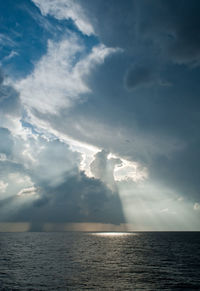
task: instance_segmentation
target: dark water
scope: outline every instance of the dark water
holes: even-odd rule
[[[115,290],[200,290],[200,233],[141,233],[129,235],[117,235],[113,236],[100,234],[100,235],[85,233],[0,233],[0,290]]]

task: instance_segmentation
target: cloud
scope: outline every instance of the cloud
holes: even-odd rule
[[[153,85],[156,86],[170,86],[172,85],[169,81],[165,80],[159,67],[159,65],[153,64],[135,64],[135,65],[128,69],[128,70],[125,76],[125,84],[127,88],[131,90],[132,89],[145,87],[149,87]]]
[[[59,140],[49,140],[39,137],[25,141],[25,145],[21,149],[21,153],[14,150],[14,155],[13,160],[18,159],[18,164],[13,161],[0,161],[0,171],[2,179],[0,184],[3,195],[0,202],[1,213],[0,218],[1,221],[27,221],[43,223],[47,221],[52,222],[92,222],[119,223],[124,222],[123,212],[118,193],[112,191],[100,180],[86,176],[85,173],[79,170],[81,155],[77,152],[72,152],[66,144]],[[28,143],[29,154],[22,155]],[[32,157],[31,161],[27,161],[30,154]]]
[[[103,63],[105,58],[109,55],[117,51],[117,49],[112,48],[108,48],[103,45],[93,47],[92,51],[87,55],[84,54],[85,48],[80,42],[74,34],[64,39],[59,42],[49,41],[48,46],[47,54],[42,57],[40,61],[36,65],[34,71],[26,78],[21,80],[15,87],[20,91],[22,101],[28,108],[32,108],[40,112],[45,113],[57,114],[61,108],[69,108],[78,100],[82,98],[80,96],[91,91],[86,83],[85,78],[90,74],[92,69],[97,65]]]
[[[0,181],[0,192],[5,192],[8,185],[8,183],[4,183],[4,181]]]
[[[11,141],[11,135],[14,131],[16,133],[19,129],[19,125],[22,112],[22,105],[20,99],[19,93],[17,91],[13,86],[11,81],[7,78],[6,79],[1,69],[0,70],[0,112],[1,136],[4,132],[4,136],[2,136],[2,139],[0,147],[3,146],[5,151],[8,151],[10,147]],[[5,138],[6,133],[7,131],[7,135],[10,134],[10,140],[8,141],[6,137]],[[7,149],[5,148],[8,147]]]
[[[147,168],[141,166],[139,163],[126,160],[121,158],[121,165],[117,165],[114,170],[114,177],[115,181],[121,182],[122,181],[129,181],[140,182],[146,180],[148,177],[148,172]]]
[[[128,72],[125,80],[127,88],[130,89],[145,85],[150,85],[156,81],[156,79],[155,72],[148,66],[135,66],[130,70]]]
[[[102,182],[93,178],[89,178],[84,175],[84,173],[68,177],[60,184],[54,187],[49,187],[47,184],[40,188],[40,197],[22,209],[12,216],[12,221],[28,221],[37,222],[42,223],[47,222],[97,222],[112,223],[116,224],[124,222],[124,218],[120,200],[118,195],[115,192],[115,196]],[[23,200],[23,197],[19,198]]]
[[[90,167],[91,171],[95,178],[99,179],[102,181],[112,189],[115,190],[114,170],[116,165],[121,166],[122,164],[121,160],[118,158],[112,158],[108,159],[108,156],[109,152],[102,150],[103,151],[99,152],[96,154],[94,159],[90,165]]]
[[[148,173],[146,168],[142,168],[137,162],[132,162],[119,157],[117,157],[105,150],[101,150],[103,151],[97,152],[94,156],[94,158],[90,165],[91,172],[94,177],[101,180],[102,181],[112,190],[116,191],[116,187],[117,183],[115,182],[129,181],[133,181],[137,182],[142,181],[148,178]]]
[[[5,157],[8,157],[12,155],[13,143],[12,137],[8,129],[6,128],[0,128],[0,141],[1,139],[0,147],[0,151],[1,155],[5,155]]]
[[[165,208],[159,211],[162,213],[164,213],[169,212],[169,209],[167,208]]]
[[[19,93],[15,90],[11,84],[5,82],[3,74],[0,74],[0,110],[1,114],[8,114],[14,116],[19,116],[20,114],[21,106],[19,97]]]
[[[109,46],[110,46],[112,42],[112,46],[123,47],[128,46],[132,43],[135,33],[135,24],[136,20],[135,15],[136,8],[135,1],[128,0],[122,3],[123,2],[113,0],[109,1],[105,1],[97,0],[96,1],[84,0],[85,1],[80,0],[79,2],[82,8],[88,13],[90,21],[96,33],[100,39],[102,43],[104,43]]]
[[[82,8],[77,1],[67,0],[32,0],[35,5],[40,9],[42,14],[45,15],[51,15],[56,18],[60,20],[71,19],[73,20],[77,28],[84,34],[90,36],[88,35],[94,34],[94,30],[92,24],[90,23],[88,18],[85,12]]]
[[[0,70],[0,86],[3,82],[4,78],[2,70]]]
[[[35,195],[37,192],[37,188],[35,187],[30,187],[22,189],[18,192],[18,194],[16,195],[21,196],[26,196]]]
[[[84,173],[80,171],[80,165],[82,158],[80,153],[74,150],[72,151],[67,144],[51,134],[36,132],[30,125],[26,128],[22,128],[21,131],[13,132],[6,128],[0,128],[0,151],[1,155],[0,164],[0,173],[1,177],[0,186],[1,193],[0,206],[1,211],[0,218],[1,221],[30,221],[43,223],[47,221],[58,222],[76,222],[87,221],[108,222],[117,223],[124,222],[124,218],[120,200],[117,192],[113,193],[103,182],[96,179],[87,177]],[[2,76],[1,87],[2,91],[1,98],[4,106],[6,100],[10,100],[10,107],[5,105],[3,114],[4,118],[12,119],[16,115],[20,119],[21,105],[18,92],[9,85],[4,85],[4,80]],[[89,55],[86,61],[79,62],[77,69],[79,72],[88,70],[87,61],[92,67],[92,63],[100,62],[106,54],[103,47],[94,49],[94,53]],[[12,103],[16,98],[19,102],[19,111],[16,107],[16,103]]]
[[[0,185],[2,189],[3,197],[1,194],[0,207],[1,210],[0,221],[31,221],[33,224],[37,222],[40,224],[46,222],[90,222],[119,223],[124,222],[123,212],[118,193],[110,190],[103,182],[98,179],[86,176],[85,173],[79,170],[81,158],[80,154],[69,149],[68,145],[58,139],[54,140],[48,140],[39,136],[36,138],[29,138],[21,148],[21,152],[16,152],[14,147],[14,155],[13,160],[18,159],[18,164],[13,161],[0,161],[0,172],[2,180]],[[24,153],[27,144],[28,152]],[[32,158],[29,162],[29,154]]]
[[[173,19],[174,24],[172,32],[173,38],[169,47],[169,51],[170,55],[177,63],[182,64],[190,64],[200,66],[200,52],[199,54],[200,46],[200,40],[198,36],[198,32],[200,28],[200,21],[198,15],[198,11],[200,6],[198,1],[193,1],[189,3],[184,2],[170,7],[169,13],[173,13],[177,17]],[[170,20],[170,15],[169,18]],[[164,22],[163,25],[164,27]]]
[[[19,55],[19,53],[13,50],[10,50],[12,51],[8,54],[10,55],[5,56],[3,60],[6,61],[10,60],[15,57]]]
[[[198,36],[198,32],[200,27],[200,23],[198,15],[199,5],[198,1],[184,2],[177,1],[162,3],[155,3],[151,0],[147,5],[145,1],[141,1],[137,3],[140,15],[140,19],[138,25],[138,29],[142,36],[140,37],[152,44],[152,49],[157,50],[162,57],[169,62],[188,65],[199,65],[200,57],[199,51],[200,47],[200,41]]]
[[[200,204],[196,202],[194,205],[194,207],[193,207],[195,211],[200,211]]]
[[[65,179],[66,176],[76,175],[78,173],[78,169],[81,159],[79,152],[72,152],[66,144],[57,139],[57,140],[48,141],[41,139],[34,144],[37,150],[34,154],[34,147],[29,148],[32,150],[30,153],[35,161],[30,166],[30,170],[37,184],[45,185],[45,184],[53,186],[61,184]]]
[[[117,46],[128,50],[129,55],[132,55],[134,60],[147,59],[154,60],[154,64],[162,64],[166,66],[166,63],[184,64],[187,66],[199,66],[200,56],[200,40],[198,34],[200,27],[200,22],[198,13],[199,9],[199,2],[195,0],[188,2],[176,0],[163,3],[151,1],[146,2],[145,0],[137,1],[126,0],[126,3],[118,2],[112,0],[105,4],[105,1],[90,1],[86,0],[80,2],[83,8],[88,10],[90,14],[90,18],[93,25],[102,42],[110,46]]]
[[[20,132],[14,133],[5,128],[0,129],[1,144],[0,145],[1,158],[0,163],[0,173],[1,177],[0,186],[1,193],[0,206],[1,211],[0,218],[1,221],[31,221],[33,225],[38,223],[41,224],[47,221],[54,222],[92,222],[119,223],[124,222],[123,212],[120,200],[117,192],[113,193],[103,182],[96,179],[87,177],[84,173],[80,171],[81,155],[79,152],[70,149],[68,145],[63,141],[50,134],[43,134],[33,130],[29,127]],[[9,94],[7,98],[12,98]]]
[[[15,41],[11,40],[13,39],[8,36],[8,35],[0,33],[0,46],[3,47],[5,46],[10,47],[15,47],[16,44]]]

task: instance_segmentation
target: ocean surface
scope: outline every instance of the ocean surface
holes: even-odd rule
[[[200,232],[173,232],[169,233],[165,232],[143,233],[83,233],[79,232],[41,233],[32,232],[34,233],[0,233],[0,290],[118,290],[191,290],[200,290]]]

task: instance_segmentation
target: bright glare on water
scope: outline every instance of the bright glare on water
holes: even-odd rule
[[[95,233],[91,233],[91,235],[97,236],[101,236],[105,237],[103,236],[112,237],[126,236],[131,235],[137,235],[136,233],[126,232],[93,232]]]

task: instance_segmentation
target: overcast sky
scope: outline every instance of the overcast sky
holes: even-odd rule
[[[200,0],[169,0],[163,1],[143,0],[8,0],[0,2],[0,222],[22,222],[30,224],[30,230],[41,229],[46,224],[84,223],[129,224],[133,230],[200,230],[200,78]]]

